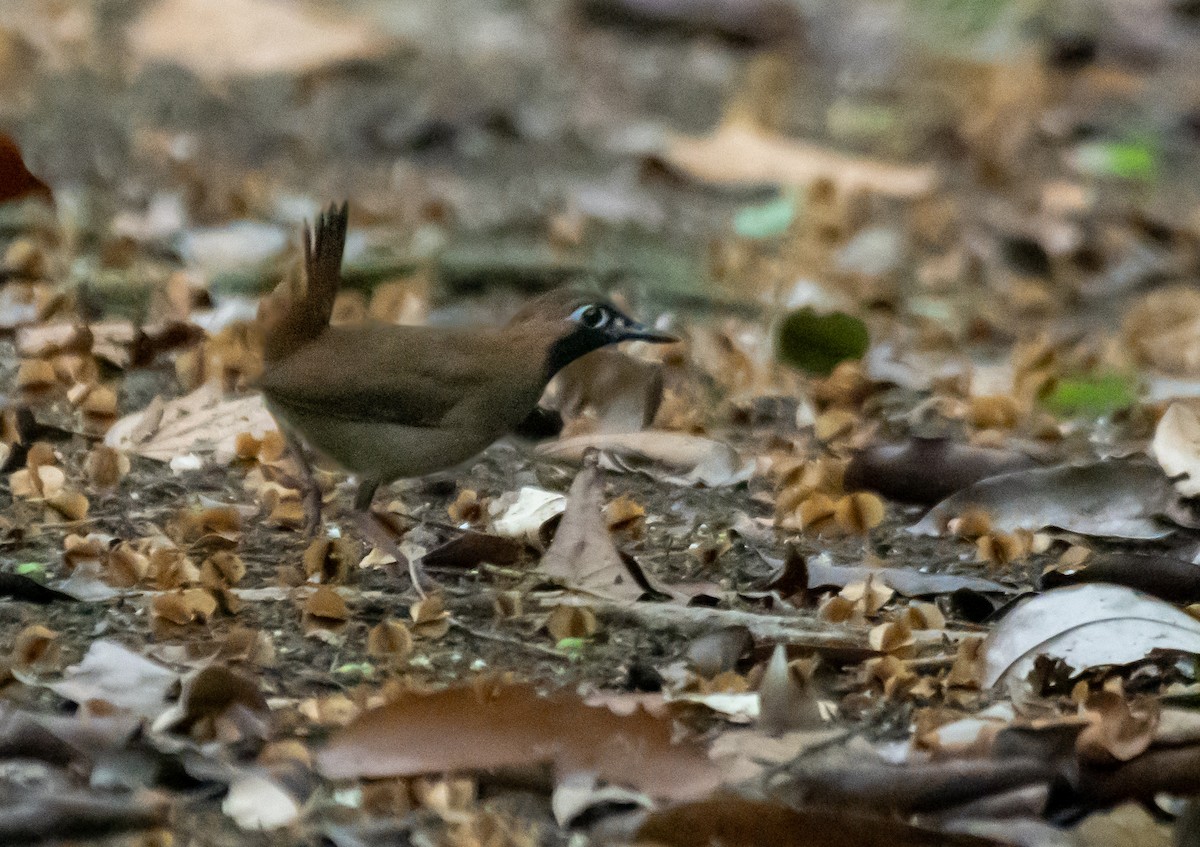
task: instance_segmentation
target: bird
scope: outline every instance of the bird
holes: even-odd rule
[[[363,532],[403,563],[393,539],[369,508],[379,487],[400,479],[420,477],[458,467],[516,429],[538,411],[538,401],[550,380],[565,366],[595,350],[626,341],[666,344],[679,339],[636,322],[603,295],[570,287],[555,288],[529,301],[508,323],[497,326],[452,327],[411,326],[374,322],[352,325],[329,324],[340,282],[349,204],[328,206],[303,233],[303,290],[285,281],[260,305],[264,366],[256,385],[304,473],[306,525],[310,534],[319,530],[321,500],[304,447],[309,448],[358,478],[353,507]],[[408,563],[414,589],[423,594],[419,569]]]

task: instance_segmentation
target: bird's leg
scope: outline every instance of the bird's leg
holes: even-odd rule
[[[355,497],[354,506],[360,529],[369,542],[381,548],[395,559],[397,570],[407,566],[408,573],[412,586],[419,596],[423,598],[439,585],[425,571],[418,561],[411,560],[402,552],[386,526],[371,510],[371,505],[380,481],[365,477],[360,483]]]
[[[322,513],[322,493],[310,462],[299,439],[287,427],[281,427],[287,447],[297,460],[301,470],[305,519],[305,533],[310,538],[315,536],[320,532]]]

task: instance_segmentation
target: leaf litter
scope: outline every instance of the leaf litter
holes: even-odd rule
[[[1186,284],[1197,218],[1183,163],[1190,104],[1177,98],[1177,48],[1156,54],[1155,29],[1130,50],[1118,27],[1091,46],[1023,32],[1041,50],[1004,50],[1005,15],[974,16],[952,50],[929,39],[930,17],[849,6],[804,11],[805,37],[828,45],[799,79],[788,52],[802,31],[795,11],[765,4],[579,3],[537,14],[477,4],[454,12],[363,3],[339,17],[252,0],[212,5],[163,0],[131,13],[24,2],[0,13],[0,77],[15,137],[1,141],[0,276],[0,368],[12,388],[0,403],[0,588],[13,597],[0,624],[0,765],[38,778],[7,788],[0,841],[34,844],[141,830],[146,844],[200,837],[233,844],[264,828],[282,842],[515,844],[622,833],[661,843],[1117,843],[1129,832],[1165,844],[1170,816],[1184,838],[1195,811],[1170,799],[1197,791],[1195,547],[1199,300]],[[443,589],[415,603],[356,535],[342,474],[318,461],[312,488],[251,386],[262,365],[254,298],[296,270],[296,222],[315,215],[335,182],[355,210],[336,322],[387,320],[443,326],[501,322],[526,295],[577,276],[597,280],[623,307],[684,339],[661,349],[609,349],[564,372],[521,437],[446,475],[396,484],[385,516],[403,550],[437,571]],[[320,537],[303,537],[309,491],[325,508]],[[1110,125],[1114,113],[1150,122],[1154,143]],[[830,87],[850,69],[890,83]],[[894,66],[893,39],[921,54],[915,65]],[[688,111],[728,94],[723,117]],[[151,101],[164,84],[173,92],[170,119]]]

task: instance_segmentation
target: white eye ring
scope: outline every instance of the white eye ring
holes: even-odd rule
[[[593,304],[578,307],[569,317],[572,321],[591,329],[601,329],[609,322],[611,317],[608,310],[602,306]]]

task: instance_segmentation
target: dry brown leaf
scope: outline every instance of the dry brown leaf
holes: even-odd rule
[[[1012,533],[999,533],[995,532],[980,536],[977,540],[977,561],[987,562],[998,567],[1006,566],[1025,557],[1030,551],[1031,534],[1016,531]]]
[[[25,359],[20,362],[15,378],[15,385],[22,398],[30,402],[40,402],[46,400],[61,387],[55,369],[50,361],[43,359]]]
[[[461,489],[454,502],[447,509],[448,515],[454,524],[459,525],[466,523],[473,524],[481,522],[486,514],[486,501],[481,501],[477,492],[471,489]]]
[[[609,781],[628,784],[658,798],[680,799],[703,796],[717,785],[717,772],[699,745],[672,743],[673,722],[639,711],[622,717],[604,708],[588,707],[577,695],[563,690],[543,697],[530,686],[481,683],[428,693],[407,692],[387,705],[367,712],[334,736],[318,756],[319,769],[329,779],[399,777],[490,769],[552,762],[559,774],[588,770]]]
[[[237,454],[237,441],[239,434],[248,432],[259,438],[278,428],[264,405],[260,395],[225,399],[217,386],[206,384],[187,395],[167,402],[155,400],[144,410],[122,418],[114,424],[105,437],[105,445],[163,462],[191,454],[212,455],[217,462],[230,462]]]
[[[881,624],[873,628],[868,635],[868,643],[871,648],[880,652],[896,655],[906,655],[910,653],[915,642],[915,638],[911,629],[907,624],[898,621]]]
[[[752,184],[773,183],[788,186],[806,186],[825,179],[835,182],[840,191],[853,194],[862,191],[897,197],[915,198],[929,194],[937,184],[937,174],[932,165],[904,166],[848,155],[810,143],[775,135],[743,121],[723,123],[711,136],[697,138],[682,136],[672,138],[662,156],[666,163],[696,179],[717,184]]]
[[[405,624],[389,617],[372,628],[368,631],[367,652],[369,656],[388,660],[392,665],[398,665],[406,661],[413,648],[413,635]]]
[[[1083,715],[1089,722],[1076,739],[1076,750],[1085,761],[1103,764],[1129,761],[1145,752],[1153,741],[1161,710],[1157,701],[1147,697],[1132,699],[1117,691],[1099,691],[1089,696],[1084,706]]]
[[[304,571],[307,578],[321,583],[338,584],[346,582],[352,570],[353,565],[357,563],[359,558],[353,544],[346,538],[331,539],[327,538],[319,538],[311,542],[305,550],[303,556]]]
[[[586,454],[593,450],[599,451],[601,468],[622,472],[639,472],[673,484],[703,486],[713,488],[730,486],[746,480],[752,475],[756,463],[743,457],[728,444],[700,436],[676,432],[648,430],[634,433],[596,433],[568,438],[540,445],[538,451],[552,457],[581,462]]]
[[[369,58],[381,45],[380,35],[365,22],[346,15],[317,16],[305,8],[261,0],[225,0],[221,15],[213,15],[207,0],[159,0],[134,21],[128,33],[130,54],[136,63],[165,62],[182,66],[209,83],[244,76],[279,75],[293,78],[337,62]]]
[[[833,527],[836,522],[837,504],[828,494],[817,492],[802,502],[796,514],[800,528],[807,532],[820,533]]]
[[[594,635],[598,630],[598,623],[595,613],[587,607],[571,605],[557,605],[551,612],[546,622],[546,628],[551,637],[557,642],[567,638],[588,638]]]
[[[84,470],[91,485],[102,490],[110,490],[116,488],[123,477],[129,473],[131,466],[128,456],[110,447],[102,445],[96,445],[87,455],[84,462]]]
[[[319,630],[338,631],[345,627],[350,615],[349,609],[345,601],[337,591],[327,585],[320,585],[306,600],[303,607],[302,623],[306,634],[313,634]]]
[[[881,498],[869,492],[856,492],[843,497],[836,503],[834,518],[839,528],[846,533],[863,535],[881,524],[885,515],[885,507]]]
[[[444,597],[439,593],[434,593],[414,603],[410,608],[413,634],[419,637],[424,637],[436,639],[442,637],[448,632],[450,625],[450,612],[445,609]]]
[[[31,624],[17,633],[10,659],[14,668],[22,670],[46,670],[54,667],[58,662],[61,655],[61,646],[58,640],[58,633],[41,624]]]
[[[65,521],[79,521],[86,517],[89,510],[89,500],[80,492],[68,489],[64,489],[45,499],[46,505],[61,516]]]
[[[237,554],[227,550],[219,550],[203,561],[200,567],[200,581],[202,585],[211,589],[221,589],[233,586],[240,582],[246,571],[246,565]]]
[[[609,599],[634,600],[641,596],[643,590],[615,547],[602,515],[603,482],[598,469],[590,463],[579,471],[568,494],[567,507],[553,541],[538,566],[538,572],[569,588]]]

